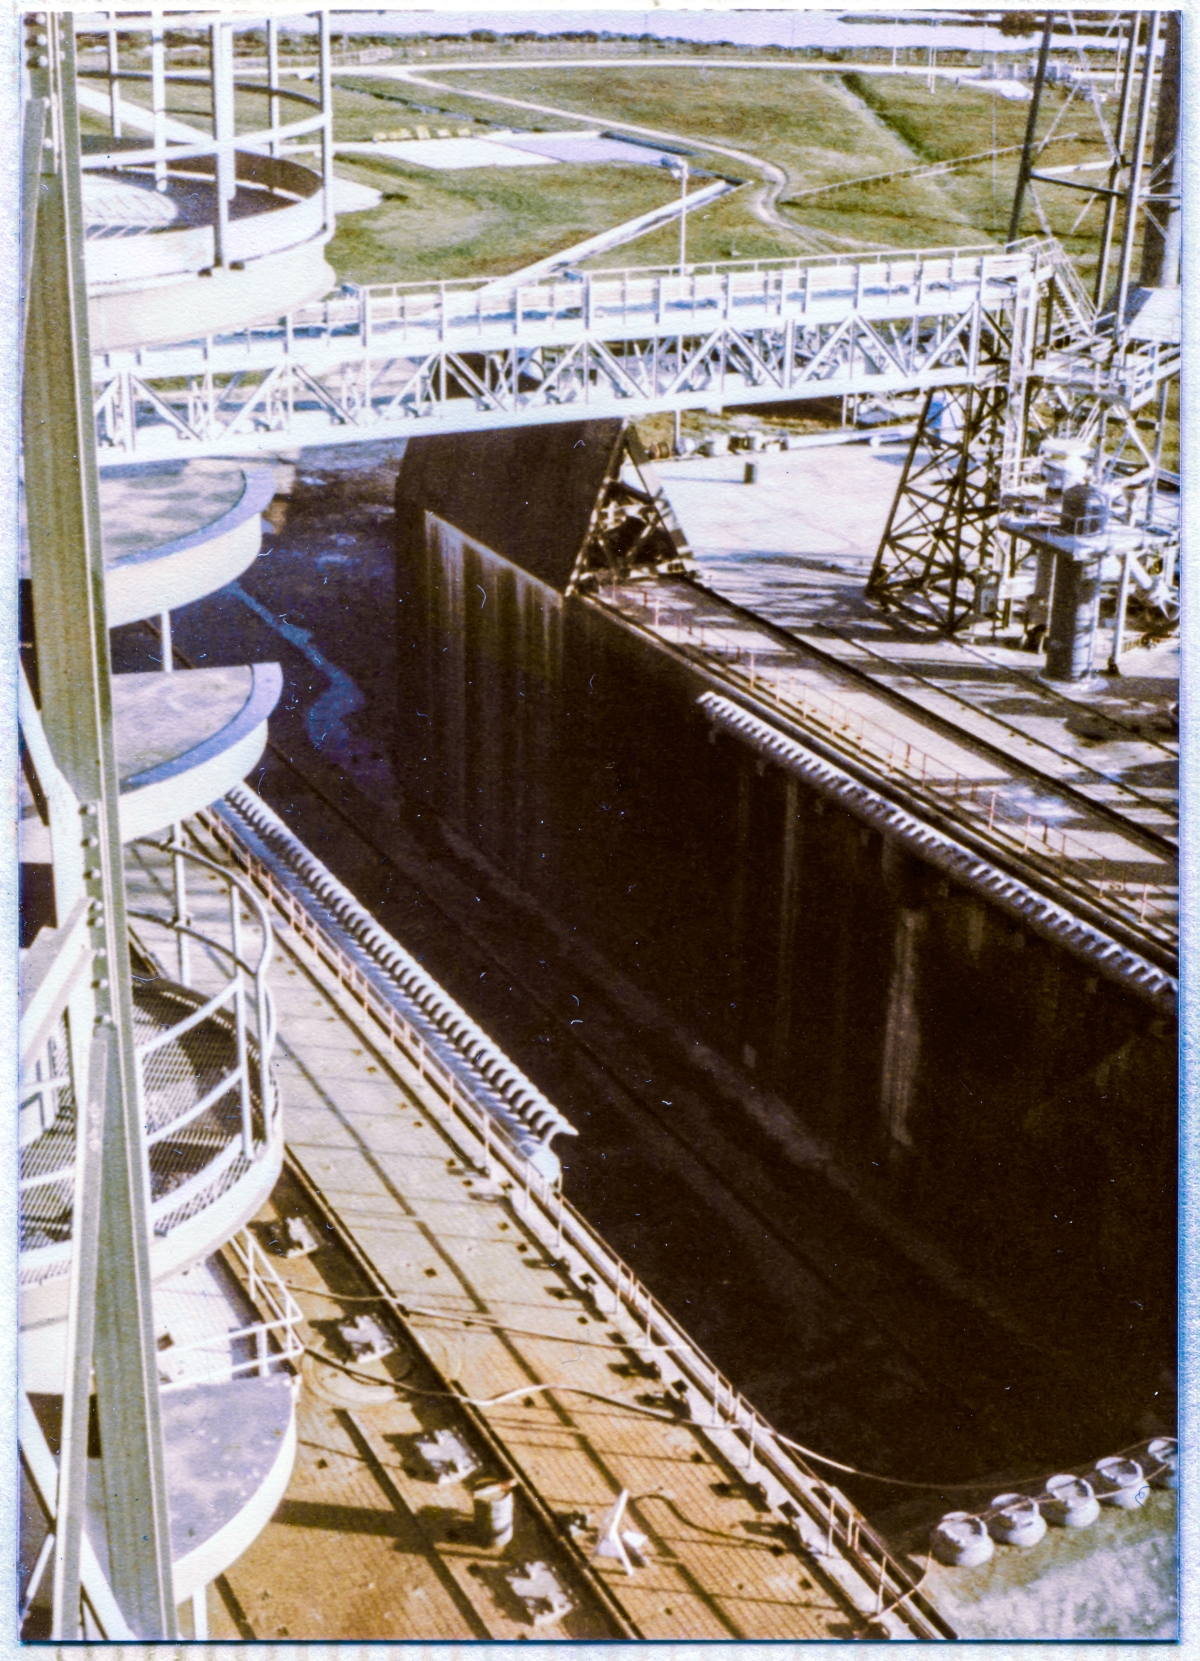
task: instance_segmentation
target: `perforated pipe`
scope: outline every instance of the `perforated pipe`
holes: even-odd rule
[[[724,697],[708,692],[698,699],[699,707],[715,727],[733,737],[882,834],[898,842],[923,861],[1037,935],[1086,963],[1093,971],[1152,1004],[1161,1014],[1174,1017],[1177,1007],[1177,981],[1136,952],[894,804],[804,746]]]
[[[373,983],[405,1017],[451,1074],[455,1075],[506,1130],[524,1153],[531,1141],[545,1150],[557,1134],[578,1134],[569,1121],[446,992],[254,792],[241,785],[211,809],[229,825],[286,889],[308,907],[319,910],[324,925]]]

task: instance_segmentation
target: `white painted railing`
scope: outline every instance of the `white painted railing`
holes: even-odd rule
[[[229,821],[207,810],[200,823],[238,864],[285,922],[301,949],[311,953],[359,1015],[371,1040],[393,1054],[464,1159],[509,1194],[520,1216],[604,1314],[629,1316],[644,1336],[641,1348],[675,1387],[690,1415],[790,1524],[804,1547],[814,1554],[868,1618],[888,1610],[900,1636],[953,1637],[953,1631],[921,1596],[917,1582],[842,1493],[808,1465],[737,1390],[562,1193],[562,1188],[506,1137],[485,1105],[444,1067],[335,940],[241,838]]]
[[[743,327],[793,320],[829,321],[849,315],[896,317],[961,311],[977,297],[999,306],[1013,301],[1017,278],[1034,271],[1047,276],[1056,263],[1055,244],[1028,239],[1010,247],[896,251],[853,258],[827,255],[795,260],[718,262],[677,267],[629,268],[516,284],[494,277],[362,286],[301,307],[277,321],[174,345],[98,353],[93,361],[97,382],[125,367],[154,375],[270,368],[284,355],[309,367],[370,355],[414,356],[442,344],[463,349],[513,343],[526,348],[592,336],[621,339],[697,332],[716,323],[733,322]]]
[[[185,1111],[147,1134],[148,1147],[176,1133],[232,1089],[238,1090],[242,1124],[242,1154],[249,1160],[260,1156],[269,1142],[279,1110],[269,1066],[275,1042],[275,1018],[267,977],[273,954],[273,937],[269,917],[260,897],[231,870],[178,843],[163,844],[146,839],[140,844],[170,858],[175,868],[174,914],[168,915],[142,907],[130,907],[129,920],[148,923],[174,937],[178,954],[180,984],[191,990],[192,976],[187,943],[193,942],[222,962],[227,979],[185,1018],[137,1047],[139,1090],[147,1092],[146,1062],[154,1055],[221,1011],[228,1011],[233,1021],[236,1061],[202,1097]],[[189,919],[181,867],[184,862],[204,871],[226,889],[229,942],[220,939],[210,927],[196,928]],[[259,933],[258,953],[252,960],[245,947],[244,905]],[[253,1093],[257,1089],[265,1137],[256,1137],[253,1119]],[[251,1060],[251,1040],[256,1056]]]
[[[264,1376],[282,1369],[297,1370],[305,1347],[299,1330],[304,1318],[301,1308],[249,1230],[241,1230],[226,1243],[250,1303],[263,1318],[222,1334],[173,1345],[166,1353],[176,1377],[159,1384],[162,1395],[202,1383],[223,1383],[247,1376]],[[238,1360],[238,1351],[250,1352]]]

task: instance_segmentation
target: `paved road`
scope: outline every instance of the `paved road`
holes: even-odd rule
[[[770,159],[713,139],[597,115],[595,110],[584,112],[560,106],[518,99],[492,92],[480,92],[430,79],[428,69],[369,66],[353,74],[404,81],[426,89],[525,110],[534,113],[590,122],[603,121],[605,127],[667,142],[700,148],[753,169],[763,181],[751,200],[752,210],[762,222],[788,235],[804,253],[830,252],[839,247],[857,247],[867,249],[884,246],[803,227],[779,213],[776,203],[788,183],[787,173]],[[532,67],[546,68],[546,63],[526,64],[506,61],[494,64],[469,66],[474,69],[489,68],[507,70]],[[586,67],[624,66],[630,60],[615,60],[609,65],[604,59],[586,63]],[[667,66],[697,68],[694,60],[672,60]],[[577,63],[554,63],[552,67],[584,67],[584,59]],[[453,65],[456,70],[467,66]]]

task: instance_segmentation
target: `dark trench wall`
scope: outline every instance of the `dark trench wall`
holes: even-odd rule
[[[449,823],[560,921],[573,926],[678,1022],[791,1105],[798,1122],[871,1185],[874,1195],[1038,1321],[1160,1349],[1168,1345],[1174,1304],[1175,1032],[1149,1008],[926,866],[725,735],[715,735],[695,707],[702,678],[583,599],[563,597],[429,517],[422,536],[410,525],[399,555],[400,680],[396,760],[410,795]]]

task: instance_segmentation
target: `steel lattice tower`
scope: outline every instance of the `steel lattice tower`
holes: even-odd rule
[[[1115,124],[1102,116],[1081,47],[1075,45],[1079,74],[1047,133],[1039,138],[1039,119],[1055,16],[1046,14],[1009,235],[1018,238],[1025,204],[1031,202],[1044,231],[1051,233],[1035,189],[1038,183],[1087,192],[1085,208],[1104,202],[1095,295],[1089,296],[1065,253],[1055,242],[1052,280],[1019,289],[998,333],[1007,337],[991,364],[982,358],[973,383],[927,395],[868,582],[867,593],[952,633],[996,615],[1021,554],[999,523],[1002,509],[1017,505],[1036,468],[1036,447],[1043,437],[1083,439],[1092,446],[1094,478],[1142,487],[1146,529],[1151,529],[1169,382],[1178,372],[1178,342],[1134,322],[1139,306],[1150,295],[1178,283],[1178,167],[1179,18],[1131,13],[1118,43],[1124,54]],[[1037,170],[1037,160],[1073,97],[1090,97],[1110,159],[1107,184]],[[1133,287],[1131,272],[1139,228],[1144,230],[1142,288]],[[1151,442],[1140,430],[1156,401]],[[1157,102],[1158,120],[1149,161],[1150,116]],[[1116,288],[1108,295],[1108,270],[1116,253]]]

